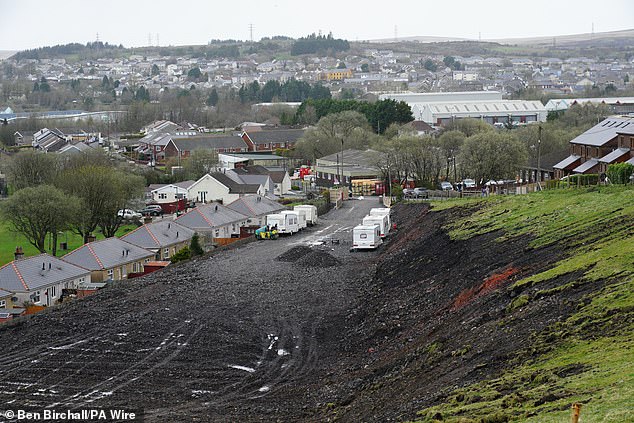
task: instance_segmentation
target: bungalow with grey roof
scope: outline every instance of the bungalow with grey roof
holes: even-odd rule
[[[12,301],[14,306],[24,306],[30,304],[42,306],[49,306],[55,304],[60,297],[63,289],[75,289],[82,283],[91,281],[91,275],[90,271],[74,264],[46,254],[42,254],[35,256],[15,260],[0,268],[0,289],[14,293],[15,300]]]
[[[228,205],[227,207],[248,217],[246,224],[249,227],[258,229],[266,224],[266,215],[276,213],[288,209],[285,206],[266,197],[255,195],[251,195],[247,196],[241,197]]]
[[[248,216],[217,203],[212,203],[205,205],[201,205],[191,210],[178,218],[175,222],[192,230],[199,234],[203,249],[210,250],[216,246],[225,245],[234,241],[240,237],[241,231],[241,227],[245,226],[248,220]]]
[[[175,222],[170,220],[162,220],[143,225],[122,237],[121,239],[155,253],[155,260],[169,260],[175,253],[188,246],[194,233],[194,231]]]
[[[273,193],[278,196],[286,194],[291,190],[291,180],[288,172],[282,169],[275,169],[273,170],[263,166],[255,165],[253,166],[248,166],[241,168],[234,169],[235,172],[242,177],[248,175],[269,175],[273,183]]]
[[[61,257],[62,260],[91,271],[91,277],[93,282],[100,282],[110,280],[121,280],[133,277],[144,272],[144,264],[154,258],[154,253],[138,246],[115,237],[87,243],[73,251]]]

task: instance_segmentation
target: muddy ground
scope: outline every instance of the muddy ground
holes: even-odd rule
[[[441,400],[451,389],[499,373],[516,351],[528,345],[529,335],[570,314],[584,287],[566,300],[555,295],[509,314],[504,311],[517,292],[507,289],[513,280],[549,266],[563,252],[550,248],[527,252],[528,238],[493,243],[494,234],[458,242],[450,240],[442,227],[456,211],[429,213],[426,204],[395,208],[393,218],[399,227],[377,252],[349,252],[351,231],[377,200],[352,200],[322,218],[320,224],[300,234],[273,241],[254,242],[174,266],[156,274],[118,284],[89,297],[0,328],[0,398],[11,407],[73,409],[118,407],[143,411],[147,421],[175,422],[180,421],[400,421],[414,418],[417,410]]]

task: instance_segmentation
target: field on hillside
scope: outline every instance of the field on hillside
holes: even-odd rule
[[[465,240],[495,232],[497,242],[505,242],[518,237],[531,237],[524,254],[546,248],[553,247],[565,252],[558,261],[514,281],[507,289],[514,294],[507,307],[507,314],[499,323],[502,328],[515,319],[523,319],[523,312],[533,304],[586,287],[590,291],[579,300],[572,314],[555,322],[544,331],[532,333],[530,347],[517,352],[510,365],[501,375],[462,387],[450,393],[440,404],[420,411],[421,422],[437,421],[454,422],[498,421],[558,422],[569,421],[571,403],[582,403],[582,422],[617,422],[634,421],[634,230],[634,189],[619,187],[606,187],[583,190],[549,191],[525,197],[493,197],[484,202],[478,201],[474,212],[447,225],[451,237],[456,240]]]
[[[17,246],[21,246],[26,257],[41,254],[35,247],[28,242],[24,236],[11,230],[10,225],[6,222],[0,220],[0,267],[14,259],[14,251]],[[68,242],[68,251],[61,251],[58,244],[57,256],[61,256],[83,245],[82,237],[71,231],[67,231],[58,235],[58,243],[64,242]],[[117,236],[122,236],[137,227],[134,225],[124,225],[117,231]],[[49,236],[47,239],[46,247],[49,254],[51,249]],[[103,239],[103,235],[97,233],[97,239]]]

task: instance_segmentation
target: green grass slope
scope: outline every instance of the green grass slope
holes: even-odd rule
[[[581,422],[634,422],[634,189],[630,187],[602,187],[584,190],[555,190],[525,196],[497,197],[467,201],[468,206],[479,205],[478,211],[453,223],[447,228],[452,238],[465,240],[478,235],[499,231],[501,241],[520,236],[530,236],[532,241],[526,253],[548,246],[566,251],[561,260],[514,283],[510,288],[517,294],[507,307],[508,319],[521,318],[518,311],[534,302],[547,300],[552,293],[560,293],[583,284],[597,284],[601,289],[594,290],[579,302],[575,312],[566,319],[555,323],[545,331],[533,334],[530,348],[518,353],[512,365],[497,378],[483,381],[458,389],[447,396],[443,403],[420,411],[418,422],[448,422],[461,423],[518,421],[527,422],[569,422],[573,402],[582,403]],[[465,206],[465,202],[445,202],[436,205],[436,209]]]

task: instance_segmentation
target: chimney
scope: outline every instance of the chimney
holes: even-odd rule
[[[21,246],[17,246],[15,251],[14,254],[14,260],[18,260],[22,258],[23,258],[24,255],[23,250]]]

